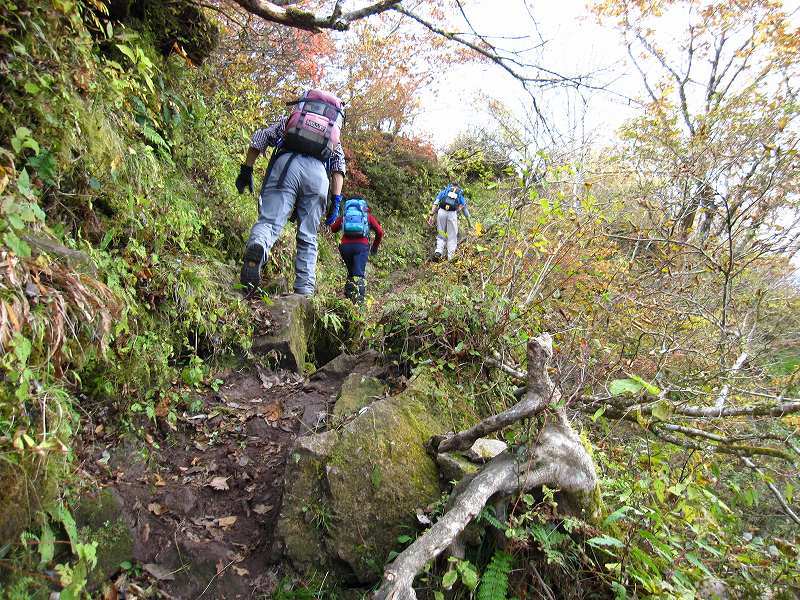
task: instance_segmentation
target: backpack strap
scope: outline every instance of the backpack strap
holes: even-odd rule
[[[291,152],[291,155],[286,162],[276,183],[277,187],[279,188],[283,186],[289,168],[291,164],[297,156],[297,152]]]

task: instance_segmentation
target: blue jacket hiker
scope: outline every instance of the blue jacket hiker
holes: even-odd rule
[[[460,187],[454,183],[450,183],[438,193],[432,205],[428,221],[429,225],[433,226],[435,221],[437,231],[436,244],[434,256],[434,260],[441,260],[446,247],[448,261],[454,257],[458,242],[458,214],[466,210],[466,200]]]
[[[319,224],[326,207],[329,184],[333,195],[333,212],[330,221],[336,218],[346,169],[344,154],[339,138],[344,115],[341,101],[332,94],[318,90],[309,90],[299,101],[290,104],[295,107],[290,116],[280,118],[269,127],[256,130],[252,137],[245,161],[236,180],[236,187],[240,194],[246,189],[253,191],[253,165],[258,156],[269,147],[275,148],[264,178],[259,199],[259,216],[251,231],[246,247],[240,278],[241,283],[249,292],[260,285],[261,271],[267,256],[291,216],[296,215],[297,221],[294,292],[310,297],[315,291],[317,253],[317,235]]]
[[[340,254],[348,272],[348,277],[344,290],[345,296],[354,302],[363,302],[365,295],[365,287],[366,267],[369,254],[376,254],[384,234],[381,225],[371,213],[366,201],[360,198],[351,198],[346,201],[342,213],[331,225],[331,230],[335,233],[342,231],[343,235],[339,248]],[[370,247],[370,231],[374,231],[375,237]]]

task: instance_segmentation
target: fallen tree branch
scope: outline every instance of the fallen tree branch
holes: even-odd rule
[[[690,417],[703,418],[713,418],[733,416],[771,416],[780,417],[789,414],[800,412],[800,401],[794,401],[771,404],[755,405],[722,408],[712,407],[676,407],[674,414]]]
[[[778,488],[771,482],[767,482],[768,487],[781,505],[786,513],[796,524],[800,525],[800,518],[792,509]],[[764,471],[754,463],[748,457],[742,457],[742,460],[745,465],[759,473],[764,478]]]
[[[558,401],[560,395],[547,374],[547,366],[552,355],[552,338],[546,333],[528,342],[528,383],[527,390],[521,401],[505,411],[481,421],[471,428],[444,439],[438,445],[436,449],[438,453],[467,449],[479,438],[509,426],[518,421],[536,415],[552,404]]]
[[[374,600],[416,600],[413,581],[427,564],[451,547],[459,548],[459,537],[467,526],[493,498],[497,501],[544,485],[561,490],[573,506],[585,507],[590,494],[598,486],[595,465],[568,421],[564,408],[560,407],[547,414],[544,424],[533,445],[513,454],[507,451],[495,457],[473,479],[463,481],[456,487],[444,515],[423,535],[401,553],[385,570],[383,584],[373,596]],[[552,340],[548,334],[543,334],[528,343],[528,384],[525,398],[513,407],[439,443],[438,452],[469,447],[480,436],[512,424],[521,419],[544,411],[559,395],[547,373],[547,367],[552,354]]]
[[[796,400],[780,402],[723,407],[711,406],[701,407],[682,405],[671,405],[671,415],[692,418],[718,418],[736,416],[766,416],[779,417],[800,412],[800,401]],[[603,397],[604,398],[582,397],[579,408],[586,412],[592,411],[604,406],[615,409],[635,412],[639,412],[644,415],[650,415],[657,401],[654,397],[653,402],[633,404],[629,404],[615,398]]]
[[[776,436],[761,436],[755,435],[727,437],[698,429],[656,420],[643,425],[640,420],[641,414],[635,411],[623,410],[612,407],[607,410],[605,414],[612,418],[627,421],[643,428],[665,442],[684,448],[700,451],[731,455],[739,457],[755,456],[759,455],[794,462],[793,457],[785,451],[769,446],[759,446],[747,445],[740,443],[747,440],[761,440],[776,439]],[[715,443],[701,443],[697,438],[708,440]],[[778,440],[792,447],[789,441],[782,438]],[[680,437],[671,433],[678,433],[685,437]]]
[[[567,421],[563,408],[559,409],[541,430],[535,446],[520,458],[506,452],[492,459],[451,501],[450,508],[429,530],[401,553],[385,570],[383,584],[373,596],[373,600],[415,600],[417,596],[413,588],[413,581],[428,563],[444,552],[479,513],[493,496],[518,494],[545,485],[579,497],[590,494],[597,485],[595,466],[576,434]],[[527,471],[529,462],[534,467]]]

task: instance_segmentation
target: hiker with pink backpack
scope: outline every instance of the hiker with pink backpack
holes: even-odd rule
[[[239,281],[249,293],[260,286],[261,270],[272,247],[280,235],[286,223],[294,213],[297,223],[294,292],[308,297],[314,293],[316,276],[317,249],[317,231],[327,204],[329,185],[332,193],[333,209],[326,222],[329,226],[338,216],[342,188],[346,167],[340,135],[344,119],[343,103],[333,94],[320,90],[308,90],[298,101],[288,104],[294,108],[289,116],[280,118],[270,126],[255,131],[235,184],[240,195],[246,189],[253,193],[253,166],[256,159],[270,147],[274,148],[262,185],[259,198],[259,216],[251,231],[246,247]]]

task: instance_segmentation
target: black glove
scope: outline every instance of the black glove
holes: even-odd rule
[[[370,250],[370,255],[374,256],[375,255],[378,253],[378,249],[377,247],[373,245]]]
[[[253,167],[245,164],[241,164],[240,171],[235,183],[236,188],[240,194],[244,192],[245,188],[248,188],[250,193],[252,194],[254,190],[253,185]]]

